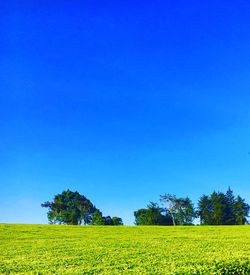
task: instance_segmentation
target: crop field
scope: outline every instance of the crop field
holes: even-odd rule
[[[224,226],[204,227],[200,226],[180,227],[163,227],[149,226],[139,227],[119,226],[115,227],[103,226],[76,226],[42,225],[20,225],[0,224],[0,274],[7,274],[88,274],[250,274],[250,226]]]

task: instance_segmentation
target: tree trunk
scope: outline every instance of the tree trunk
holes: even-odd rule
[[[175,220],[173,214],[171,210],[169,210],[170,213],[172,218],[173,224],[174,227],[176,225]]]

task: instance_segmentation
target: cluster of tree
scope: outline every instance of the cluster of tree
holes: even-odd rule
[[[188,197],[184,198],[179,198],[174,195],[167,194],[160,196],[160,201],[164,203],[164,207],[160,207],[157,203],[151,203],[145,208],[140,209],[134,212],[135,220],[135,225],[192,225],[195,218],[200,218],[200,225],[239,225],[246,224],[249,211],[250,211],[250,206],[239,196],[235,197],[232,190],[229,188],[225,194],[221,192],[214,192],[210,195],[203,195],[199,200],[197,209],[195,209],[194,205]]]
[[[135,225],[192,225],[195,218],[199,218],[201,225],[239,225],[246,224],[248,215],[250,210],[250,206],[246,203],[244,199],[239,196],[235,197],[232,190],[229,188],[225,194],[221,192],[214,192],[209,195],[202,195],[198,202],[198,207],[195,209],[194,205],[188,197],[184,198],[179,198],[174,195],[166,194],[160,196],[160,201],[165,206],[161,207],[156,203],[151,202],[146,208],[140,209],[134,212],[135,220]],[[79,193],[68,190],[54,196],[53,202],[46,201],[41,206],[49,209],[47,216],[50,223],[55,224],[65,224],[78,225],[82,224],[99,225],[123,225],[122,219],[118,217],[103,216],[101,211],[94,206],[91,201]]]
[[[123,225],[122,218],[116,217],[111,218],[111,216],[103,217],[101,211],[94,206],[91,201],[84,196],[79,194],[78,192],[73,192],[69,190],[64,191],[60,194],[55,195],[53,201],[51,202],[48,201],[40,205],[49,209],[47,216],[50,224],[61,224],[78,225],[82,224],[101,225]]]
[[[167,211],[156,203],[150,202],[150,204],[145,208],[140,209],[134,212],[135,220],[135,224],[138,225],[172,225],[172,221],[170,216],[169,216]]]
[[[91,225],[123,225],[122,219],[116,216],[111,218],[110,216],[103,217],[102,214],[103,213],[99,210],[97,210],[93,213],[92,222],[91,220]]]
[[[194,208],[193,204],[189,198],[178,198],[174,195],[167,194],[160,196],[160,201],[164,203],[167,207],[161,207],[156,203],[151,202],[146,208],[140,209],[134,212],[135,220],[135,225],[190,225],[193,221],[196,216],[196,212]]]
[[[247,218],[250,208],[250,206],[239,196],[235,197],[232,190],[229,188],[225,194],[221,192],[213,192],[210,196],[204,195],[199,199],[198,204],[198,216],[200,219],[200,223],[206,225],[241,225],[247,223]]]

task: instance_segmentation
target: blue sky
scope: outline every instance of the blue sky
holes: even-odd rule
[[[91,200],[106,215],[120,215],[126,224],[134,224],[133,211],[146,205],[151,201],[158,201],[160,193],[173,193],[179,196],[188,196],[196,202],[200,195],[217,190],[225,191],[230,185],[236,194],[242,195],[250,204],[250,126],[250,16],[250,1],[172,1],[74,1],[17,1],[4,1],[0,5],[0,179],[1,188],[0,222],[37,223],[47,223],[46,211],[39,206],[42,202],[52,199],[54,195],[66,189],[77,190]]]

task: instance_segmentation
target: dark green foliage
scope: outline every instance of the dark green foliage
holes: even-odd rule
[[[123,224],[123,222],[121,218],[115,216],[115,217],[112,218],[112,222],[114,226],[124,225]]]
[[[248,223],[246,217],[247,217],[250,210],[250,206],[246,203],[244,199],[243,199],[239,196],[237,196],[236,200],[234,202],[234,210],[236,217],[236,224],[238,224],[239,225]]]
[[[178,198],[174,195],[166,194],[160,196],[160,201],[164,202],[166,205],[167,211],[169,211],[170,215],[171,216],[173,225],[191,225],[196,215],[196,213],[192,202],[188,197],[184,198]]]
[[[210,197],[206,195],[202,195],[199,201],[198,202],[198,209],[197,213],[200,218],[200,224],[212,224],[212,214],[214,210]]]
[[[109,216],[105,216],[107,217],[103,217],[104,223],[104,225],[113,225],[113,221],[111,217]]]
[[[91,223],[91,225],[105,225],[105,220],[102,215],[102,212],[100,210],[96,210],[93,215]]]
[[[78,225],[82,223],[86,224],[97,225],[123,225],[122,219],[118,217],[111,218],[110,216],[104,217],[102,216],[102,212],[98,209],[85,197],[77,192],[73,192],[69,190],[61,192],[61,194],[57,194],[52,202],[46,202],[41,205],[42,207],[49,208],[49,210],[47,214],[49,222],[53,224],[63,224]]]
[[[188,225],[192,224],[196,214],[195,211],[193,204],[189,198],[188,197],[186,198],[177,198],[176,200],[175,211],[174,213],[177,225]]]
[[[102,216],[102,212],[100,210],[96,210],[93,215],[93,219],[92,220],[91,225],[108,225],[112,226],[123,225],[122,219],[118,217],[114,217],[112,218],[109,216],[104,217]]]
[[[233,225],[237,224],[239,225],[247,223],[247,218],[250,208],[248,204],[239,196],[235,199],[234,194],[233,196],[233,191],[229,188],[226,194],[219,192],[214,192],[209,196],[204,195],[199,199],[198,204],[198,215],[200,218],[200,223],[204,225]]]
[[[140,209],[134,212],[135,220],[135,224],[138,225],[172,225],[171,217],[170,216],[168,212],[162,208],[159,207],[157,203],[152,203],[152,202],[144,209]]]
[[[53,202],[44,202],[41,206],[49,209],[47,214],[49,222],[55,224],[57,223],[62,224],[67,224],[76,225],[82,223],[87,224],[91,222],[93,214],[96,209],[94,205],[84,196],[79,194],[78,192],[73,192],[69,190],[64,191],[60,194],[55,195]]]

